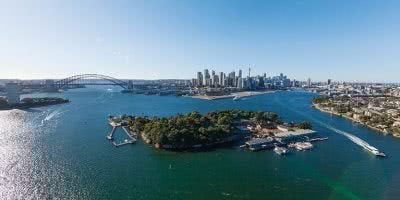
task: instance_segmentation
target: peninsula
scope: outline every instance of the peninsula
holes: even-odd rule
[[[111,116],[109,118],[110,124],[123,124],[128,127],[131,132],[134,136],[140,136],[144,142],[157,148],[173,150],[180,150],[198,148],[208,148],[214,146],[233,142],[245,138],[252,140],[257,139],[256,143],[251,143],[250,148],[256,150],[267,147],[274,147],[275,143],[283,144],[291,139],[313,133],[311,124],[307,122],[296,123],[284,123],[275,113],[262,111],[224,110],[226,111],[216,111],[203,114],[196,112],[192,112],[185,115],[179,114],[175,116],[162,118],[154,117],[126,116],[115,117]],[[263,142],[259,143],[260,138]]]
[[[21,102],[13,104],[8,103],[8,101],[6,99],[2,98],[0,98],[0,110],[19,109],[23,109],[28,108],[45,106],[59,104],[67,103],[70,101],[69,100],[61,98],[55,97],[45,97],[43,98],[25,98],[21,100]]]

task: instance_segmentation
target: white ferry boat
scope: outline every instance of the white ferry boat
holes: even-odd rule
[[[372,146],[368,145],[363,145],[363,149],[364,148],[369,151],[373,154],[377,156],[383,157],[387,157],[386,156],[382,151],[381,153],[379,150]]]

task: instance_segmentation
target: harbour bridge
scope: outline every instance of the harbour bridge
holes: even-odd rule
[[[46,80],[45,83],[35,84],[28,83],[22,84],[22,88],[47,88],[62,89],[66,89],[72,87],[84,85],[113,85],[118,86],[124,89],[132,89],[133,85],[132,81],[126,81],[111,77],[111,76],[102,75],[98,74],[79,74],[81,75],[76,75],[68,77],[63,79],[57,80]]]

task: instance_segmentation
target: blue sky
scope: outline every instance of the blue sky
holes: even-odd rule
[[[0,1],[0,78],[60,78],[83,73],[97,73],[123,78],[157,79],[162,78],[195,78],[196,72],[208,68],[226,72],[251,67],[253,72],[275,75],[281,72],[298,80],[305,80],[309,77],[314,80],[325,80],[329,78],[340,81],[371,81],[400,82],[400,1],[303,0],[283,0],[267,1],[245,0],[241,1],[229,0],[175,0],[111,1],[94,0]]]

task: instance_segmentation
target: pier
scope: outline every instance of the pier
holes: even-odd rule
[[[122,146],[127,144],[131,144],[135,143],[137,139],[135,138],[127,128],[126,123],[116,123],[111,120],[110,119],[109,123],[112,127],[112,129],[108,135],[107,134],[106,138],[111,141],[112,144],[116,147]],[[126,139],[122,142],[118,143],[114,141],[114,135],[118,127],[122,127],[122,129],[126,134],[129,138],[130,139]],[[136,137],[136,134],[135,135]]]

